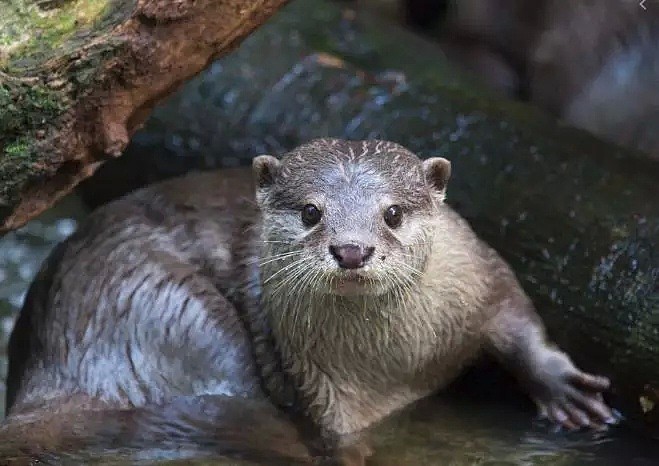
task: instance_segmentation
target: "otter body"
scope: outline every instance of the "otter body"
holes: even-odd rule
[[[44,405],[58,404],[72,394],[89,396],[94,404],[125,407],[164,402],[176,395],[215,394],[253,397],[261,394],[248,336],[234,309],[217,287],[225,292],[237,286],[232,244],[239,238],[239,217],[231,214],[241,201],[237,194],[235,206],[228,196],[250,185],[241,171],[236,178],[230,171],[224,174],[201,174],[171,181],[136,192],[95,211],[76,233],[52,252],[33,282],[10,339],[7,390],[7,406],[9,414]],[[217,194],[206,197],[201,193],[210,186],[218,188]]]
[[[443,202],[451,165],[443,158],[421,161],[412,153],[392,142],[322,139],[300,146],[279,160],[267,155],[255,158],[252,177],[241,171],[195,174],[145,188],[97,210],[75,234],[56,249],[33,283],[11,338],[7,404],[11,417],[56,405],[73,394],[84,397],[90,407],[128,407],[163,402],[175,396],[219,394],[252,398],[266,397],[283,406],[295,405],[328,435],[355,434],[398,409],[445,386],[482,351],[491,353],[518,375],[543,413],[569,428],[613,422],[613,416],[599,394],[609,386],[608,379],[580,372],[566,355],[546,342],[543,326],[510,269],[494,251],[478,239],[464,220]]]

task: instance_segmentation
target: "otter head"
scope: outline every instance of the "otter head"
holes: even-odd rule
[[[398,144],[385,141],[347,141],[335,139],[320,139],[298,147],[279,160],[267,155],[255,157],[253,166],[257,189],[256,199],[263,218],[261,265],[264,291],[279,291],[292,297],[301,293],[315,293],[348,296],[400,292],[414,285],[423,273],[430,248],[431,222],[443,200],[450,173],[450,163],[444,158],[431,158],[422,162],[418,157]]]

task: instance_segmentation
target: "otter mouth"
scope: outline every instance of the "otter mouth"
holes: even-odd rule
[[[368,279],[366,275],[362,272],[351,270],[345,270],[337,274],[337,278],[340,280],[353,281],[361,281],[366,282]]]
[[[332,286],[334,293],[342,295],[362,294],[374,285],[374,281],[362,272],[348,270],[337,273],[332,280]]]

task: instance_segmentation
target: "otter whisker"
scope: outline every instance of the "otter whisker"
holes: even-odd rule
[[[303,261],[294,268],[292,268],[285,278],[274,285],[269,293],[273,300],[275,300],[280,303],[280,307],[283,312],[290,308],[291,302],[296,303],[292,299],[293,296],[298,296],[298,289],[299,279],[305,275],[308,268],[307,266],[308,258]]]
[[[314,295],[320,295],[323,290],[327,290],[327,277],[325,273],[319,267],[313,277],[313,281],[312,283],[313,287],[312,290]]]
[[[395,268],[404,270],[404,271],[408,272],[414,276],[419,277],[423,275],[423,271],[420,270],[404,262],[400,261],[395,261],[394,264]]]
[[[293,257],[297,255],[301,255],[303,253],[295,251],[297,252],[291,252],[289,253],[266,256],[260,260],[251,261],[250,263],[257,263],[262,266],[272,262],[278,261],[287,258]]]
[[[312,272],[303,276],[298,286],[299,289],[308,289],[309,296],[315,296],[316,292],[315,287],[318,281],[318,278],[322,272],[319,268],[315,268]],[[296,321],[300,312],[304,312],[305,318],[305,333],[308,334],[311,326],[311,309],[300,309],[304,301],[302,300],[297,300],[296,309]]]
[[[399,253],[397,254],[403,257],[415,260],[419,260],[420,258],[418,253],[407,254],[405,253]]]
[[[294,267],[295,267],[308,260],[305,256],[303,258],[286,265],[273,274],[269,276],[265,281],[264,279],[263,285],[267,284],[282,273],[283,273],[289,270]]]
[[[297,288],[299,281],[296,281],[298,277],[302,276],[306,271],[305,263],[309,260],[305,259],[304,263],[295,268],[288,278],[281,281],[271,293],[272,299],[280,303],[280,311],[278,317],[278,326],[282,326],[287,313],[292,314],[294,323],[293,328],[289,329],[291,341],[295,338],[295,332],[297,328],[297,316],[298,312],[297,305],[291,308],[290,303],[290,296],[294,296],[297,292]],[[294,284],[287,294],[282,295],[280,292],[286,289],[292,281]]]
[[[277,286],[273,289],[272,294],[275,295],[290,283],[294,281],[302,274],[306,271],[306,263],[311,259],[305,257],[300,260],[291,264],[296,267],[290,267],[293,269],[288,271],[289,272],[287,276],[277,284]]]
[[[400,283],[404,290],[408,291],[408,290],[413,288],[418,284],[414,279],[415,276],[411,276],[407,274],[402,273],[402,269],[408,270],[404,267],[400,267],[396,273]],[[420,274],[417,270],[410,267],[409,270],[411,272],[417,272],[418,276]],[[403,264],[398,264],[401,265]]]
[[[394,289],[396,301],[396,306],[397,308],[403,306],[404,301],[403,288],[402,288],[400,280],[397,273],[394,273],[394,277],[390,279],[393,281],[391,282],[395,284]]]
[[[405,301],[409,298],[411,290],[412,290],[416,283],[407,274],[403,274],[401,270],[405,267],[400,267],[401,264],[397,260],[393,265],[391,272],[393,282],[395,283],[394,292],[397,302],[397,306],[403,306]]]
[[[295,299],[293,307],[289,306],[291,296],[297,296],[300,291],[307,287],[313,276],[319,272],[316,270],[311,273],[307,273],[309,270],[305,263],[304,265],[302,265],[291,275],[290,279],[288,279],[279,284],[276,291],[282,290],[287,284],[293,282],[293,285],[288,294],[286,300],[286,305],[283,307],[284,311],[279,315],[280,325],[284,317],[284,313],[287,312],[292,315],[293,323],[293,328],[291,332],[291,339],[295,341],[295,330],[299,328],[298,322],[301,312],[301,304],[305,301],[301,299]],[[310,322],[308,317],[309,313],[307,308],[304,312],[307,317],[307,321],[305,321],[305,327]],[[308,329],[305,328],[303,334],[307,333]]]
[[[305,309],[305,318],[304,322],[305,328],[305,336],[298,348],[305,354],[311,351],[316,344],[320,337],[320,333],[325,326],[325,321],[330,317],[328,312],[313,312],[320,308],[317,306],[311,306],[310,309]],[[331,295],[332,304],[326,307],[335,312],[338,308],[336,304],[336,295]],[[328,296],[322,296],[321,302],[327,301]],[[325,276],[321,271],[317,271],[319,275],[324,278]]]
[[[299,255],[303,254],[303,251],[291,251],[287,252],[264,257],[261,261],[254,261],[250,263],[257,263],[261,266],[265,265],[269,263],[274,262]]]
[[[271,294],[275,295],[284,287],[292,281],[296,279],[298,275],[304,271],[304,266],[303,266],[307,259],[301,259],[297,264],[291,264],[285,272],[287,272],[284,276],[282,280],[277,281],[271,292]],[[269,278],[275,279],[277,273]]]
[[[386,309],[384,313],[384,322],[383,337],[384,341],[383,344],[386,349],[389,345],[389,343],[391,328],[391,320],[392,300],[392,295],[391,290],[396,286],[391,277],[387,274],[386,274],[379,278],[385,282],[385,286],[387,290],[386,295]]]

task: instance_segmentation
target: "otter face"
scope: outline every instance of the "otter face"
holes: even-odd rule
[[[292,295],[302,292],[343,295],[383,294],[393,289],[402,292],[415,284],[423,273],[430,250],[431,223],[444,196],[451,164],[443,158],[432,158],[422,162],[416,156],[399,145],[384,141],[350,141],[322,139],[300,146],[279,160],[268,155],[254,158],[253,165],[257,188],[257,202],[263,214],[262,260],[263,284]]]

